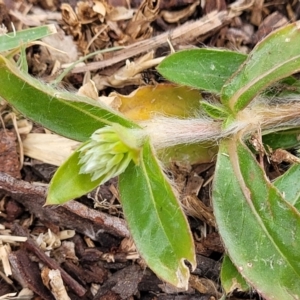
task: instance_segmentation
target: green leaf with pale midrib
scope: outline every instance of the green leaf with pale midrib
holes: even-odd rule
[[[59,205],[64,203],[70,200],[83,196],[97,187],[103,178],[100,178],[94,181],[91,180],[91,174],[79,174],[80,172],[81,165],[79,165],[80,155],[79,151],[75,151],[58,169],[55,173],[50,183],[46,203],[48,205]]]
[[[226,293],[227,294],[231,293],[236,290],[238,291],[242,291],[247,292],[250,288],[250,287],[245,280],[238,271],[226,253],[223,259],[220,276],[222,286]]]
[[[266,178],[263,171],[257,163],[254,157],[246,146],[233,139],[221,143],[216,170],[213,189],[214,212],[220,233],[230,257],[242,275],[264,296],[268,299],[295,299],[293,295],[300,295],[300,253],[296,251],[300,246],[300,215],[293,207],[282,198],[275,187],[271,185]]]
[[[179,203],[168,181],[162,171],[153,153],[149,141],[143,146],[142,158],[138,166],[131,163],[124,173],[119,176],[119,186],[123,211],[128,223],[129,228],[135,242],[137,248],[149,267],[162,279],[178,287],[187,287],[189,275],[189,271],[184,262],[185,259],[189,261],[194,268],[196,266],[194,247],[192,238],[187,221],[182,211]]]
[[[287,171],[281,176],[276,179],[273,184],[282,194],[285,200],[298,209],[299,212],[300,206],[300,187],[299,183],[300,173],[300,165],[298,164],[294,164],[296,165],[291,166],[288,171]]]
[[[1,84],[0,93],[0,97],[2,97],[25,116],[39,123],[52,131],[69,138],[80,141],[84,141],[88,139],[94,131],[104,126],[116,123],[128,128],[139,128],[139,126],[119,114],[108,107],[99,104],[91,99],[66,92],[60,92],[19,71],[16,66],[0,55],[0,80]]]
[[[283,131],[276,132],[272,132],[263,136],[262,137],[263,144],[267,147],[269,147],[273,150],[280,149],[278,148],[285,149],[291,149],[297,147],[299,147],[300,143],[299,136],[300,138],[300,128],[294,128],[296,129],[281,130]]]
[[[222,107],[219,105],[215,105],[205,101],[202,101],[200,102],[201,106],[206,113],[211,117],[215,119],[225,119],[229,115],[227,111]]]
[[[8,33],[4,35],[0,35],[0,53],[9,50],[20,47],[23,44],[25,44],[50,35],[56,33],[56,29],[54,25],[50,24],[51,25],[39,26],[41,27],[31,28],[11,33]]]
[[[176,83],[183,84],[214,93],[220,93],[222,86],[247,58],[247,56],[243,54],[226,50],[210,49],[191,49],[189,50],[181,51],[168,56],[156,69],[166,78]]]
[[[229,79],[222,89],[221,94],[221,102],[236,113],[246,107],[253,98],[261,91],[271,84],[299,71],[300,69],[300,56],[299,52],[300,36],[299,25],[300,27],[300,22],[296,22],[275,31],[262,41],[257,44],[239,70],[235,73],[233,77]]]

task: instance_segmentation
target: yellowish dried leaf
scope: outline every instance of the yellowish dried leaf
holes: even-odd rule
[[[199,102],[201,98],[199,91],[183,86],[175,86],[171,84],[162,84],[154,86],[145,86],[139,88],[127,96],[122,95],[118,95],[122,103],[119,109],[124,115],[133,120],[138,121],[142,121],[150,119],[156,114],[160,114],[168,116],[174,116],[179,118],[193,116],[199,108]],[[184,99],[189,99],[189,101],[185,101]]]
[[[80,88],[77,93],[79,95],[86,96],[92,99],[97,100],[98,98],[98,92],[94,82],[91,80],[90,80],[82,86]]]
[[[23,142],[24,155],[37,159],[43,162],[51,164],[56,166],[60,166],[73,152],[80,144],[79,142],[68,139],[58,135],[52,134],[46,134],[32,133],[28,134]]]
[[[115,7],[107,14],[107,18],[106,19],[111,21],[118,22],[116,21],[128,20],[132,19],[134,12],[134,10],[132,9],[128,9],[122,6],[123,7]]]

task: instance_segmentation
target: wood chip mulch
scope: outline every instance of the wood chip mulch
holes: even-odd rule
[[[20,148],[20,136],[16,127],[16,120],[10,108],[0,101],[1,124],[0,135],[0,299],[70,299],[117,300],[121,299],[198,300],[209,300],[218,299],[223,295],[219,280],[221,261],[224,249],[216,228],[210,197],[210,191],[214,170],[214,163],[184,167],[175,165],[172,171],[182,194],[182,202],[187,211],[195,242],[197,257],[197,268],[191,275],[189,289],[185,291],[179,290],[161,281],[148,269],[136,250],[127,227],[118,198],[117,179],[113,179],[85,197],[58,207],[44,207],[47,186],[55,170],[55,166],[22,154]],[[128,46],[118,52],[105,54],[91,58],[86,64],[78,65],[63,81],[64,88],[77,89],[86,83],[86,76],[94,81],[100,96],[108,96],[113,90],[126,95],[138,87],[150,84],[156,84],[162,80],[154,68],[163,57],[170,53],[170,47],[176,50],[204,46],[226,48],[247,53],[265,36],[273,30],[300,18],[300,2],[291,0],[273,1],[262,0],[242,1],[213,0],[209,1],[191,0],[153,1],[99,0],[90,1],[28,0],[24,1],[0,0],[0,25],[4,24],[9,31],[22,29],[52,23],[56,25],[65,42],[48,40],[54,48],[66,43],[68,56],[58,56],[45,47],[36,45],[26,49],[30,73],[50,83],[60,69],[82,56],[98,50],[115,46]],[[249,293],[234,292],[230,299],[260,299],[254,290]],[[126,60],[134,61],[137,69],[130,74],[124,68]],[[46,132],[34,123],[29,132]],[[141,66],[141,57],[150,64]],[[68,51],[74,46],[75,51]]]

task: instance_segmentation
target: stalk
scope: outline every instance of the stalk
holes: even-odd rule
[[[285,100],[284,104],[281,103],[268,105],[263,103],[260,98],[260,102],[241,111],[236,115],[235,120],[226,129],[222,128],[223,120],[215,120],[206,116],[201,115],[193,118],[187,119],[172,118],[161,116],[155,117],[152,119],[139,123],[150,137],[155,148],[160,149],[182,144],[189,144],[200,143],[206,141],[216,141],[236,134],[240,136],[248,136],[259,130],[264,134],[292,128],[300,126],[300,102],[294,100],[290,101]]]

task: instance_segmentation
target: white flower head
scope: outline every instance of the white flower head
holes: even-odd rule
[[[91,180],[93,181],[101,178],[101,185],[111,178],[117,176],[125,171],[132,159],[136,165],[138,164],[143,136],[143,131],[138,129],[129,129],[114,123],[113,125],[104,127],[99,129],[94,132],[89,140],[78,149],[80,156],[79,164],[81,165],[80,174],[91,174]]]

